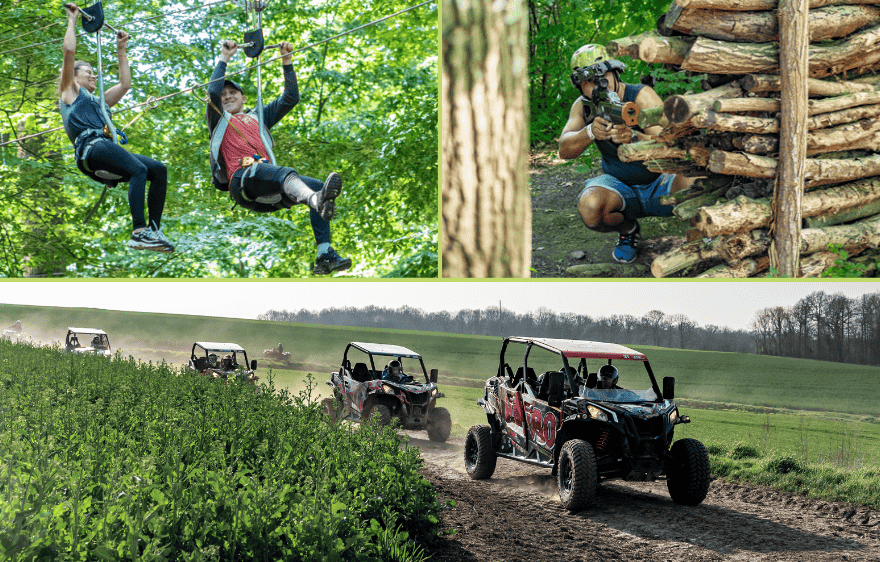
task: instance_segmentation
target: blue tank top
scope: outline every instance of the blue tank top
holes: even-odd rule
[[[59,106],[65,131],[70,140],[75,143],[76,139],[81,132],[88,129],[103,129],[105,124],[101,112],[99,99],[81,86],[78,96],[71,105],[60,102]],[[109,106],[105,103],[107,110],[109,115]]]
[[[602,165],[604,173],[611,175],[630,186],[651,184],[661,175],[648,170],[642,162],[635,162],[625,163],[620,160],[618,154],[619,145],[609,141],[602,141],[596,140],[595,143],[602,157]],[[645,85],[641,84],[636,85],[626,84],[623,102],[634,102],[638,94]]]

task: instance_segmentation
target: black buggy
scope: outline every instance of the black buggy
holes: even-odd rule
[[[707,450],[698,440],[687,438],[672,442],[675,425],[691,422],[687,416],[681,416],[674,401],[674,378],[665,376],[661,392],[645,355],[621,345],[586,341],[539,338],[509,337],[503,341],[497,375],[487,380],[484,397],[478,401],[487,414],[488,424],[470,427],[465,444],[464,458],[467,471],[473,480],[491,478],[498,456],[548,468],[556,475],[562,505],[570,510],[580,510],[591,504],[600,479],[651,481],[665,476],[671,499],[678,504],[697,505],[706,497],[710,482],[710,468]],[[647,388],[643,390],[628,390],[615,385],[605,389],[598,371],[616,371],[621,363],[618,382],[631,388]],[[644,371],[634,368],[643,362]]]
[[[333,372],[327,384],[333,388],[334,397],[324,399],[323,404],[325,413],[335,420],[344,419],[362,422],[374,417],[381,425],[388,425],[397,417],[402,428],[410,430],[427,430],[430,441],[445,442],[451,433],[451,416],[446,408],[436,406],[437,399],[444,396],[438,389],[437,382],[438,370],[432,369],[429,377],[420,354],[401,346],[384,344],[353,342],[346,347],[339,371]],[[402,381],[382,380],[385,365],[392,360],[399,362],[403,372],[407,372],[404,359],[414,360],[407,364],[418,362],[422,378],[410,376]],[[383,359],[376,365],[376,358],[389,358]]]

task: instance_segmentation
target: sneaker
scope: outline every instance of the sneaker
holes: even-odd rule
[[[637,255],[636,241],[640,234],[640,228],[637,222],[635,228],[631,233],[620,233],[618,242],[612,252],[612,257],[616,262],[626,264],[631,263],[636,259]]]
[[[335,199],[340,195],[342,187],[342,180],[338,173],[332,171],[325,181],[322,190],[316,194],[317,198],[314,207],[319,213],[324,220],[329,222],[335,216]]]
[[[170,243],[161,230],[161,228],[157,228],[154,222],[150,228],[152,233],[152,237],[156,240],[162,244],[158,247],[153,250],[165,253],[172,253],[175,251],[175,247]]]
[[[130,239],[125,243],[129,248],[139,250],[146,250],[159,251],[162,246],[162,242],[156,239],[153,235],[153,231],[149,228],[144,228],[137,232],[133,232]]]
[[[352,264],[351,258],[343,258],[336,252],[334,248],[330,247],[328,251],[318,257],[312,269],[313,273],[320,275],[327,275],[333,272],[347,270]]]

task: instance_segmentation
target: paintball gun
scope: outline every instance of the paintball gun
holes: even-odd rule
[[[622,102],[617,93],[601,88],[595,88],[591,99],[581,95],[585,122],[589,123],[597,116],[616,125],[623,124],[629,127],[637,126],[640,109],[634,102]]]

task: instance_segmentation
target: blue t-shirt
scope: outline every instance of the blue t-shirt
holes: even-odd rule
[[[602,157],[602,165],[604,173],[611,175],[629,186],[652,184],[661,174],[649,171],[642,162],[623,162],[619,159],[618,152],[619,145],[614,143],[609,140],[605,141],[596,140],[595,143]],[[623,102],[634,102],[638,94],[645,85],[641,84],[636,85],[626,84]]]
[[[79,134],[86,129],[103,129],[105,123],[101,112],[99,98],[80,86],[79,94],[72,104],[59,103],[64,129],[71,142],[75,142]],[[109,106],[105,103],[106,108],[109,116]]]

